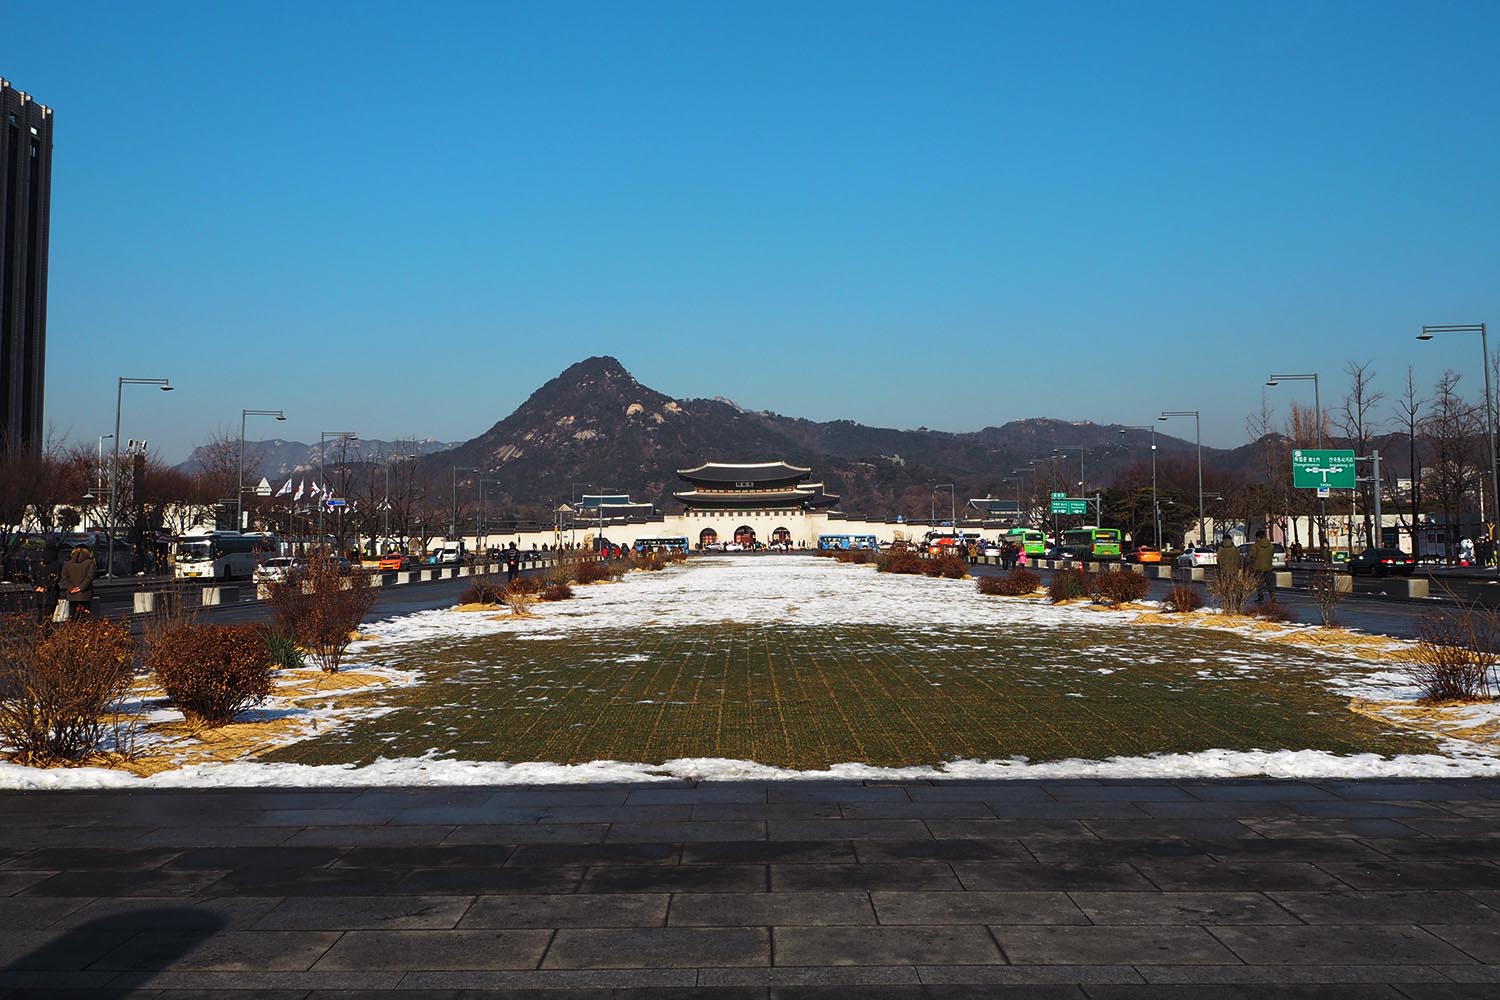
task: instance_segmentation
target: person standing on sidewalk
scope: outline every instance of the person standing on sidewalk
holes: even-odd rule
[[[69,611],[71,619],[86,618],[91,615],[94,596],[94,583],[96,575],[96,564],[92,551],[83,545],[74,548],[67,562],[63,565],[60,575],[60,596],[69,602]]]
[[[513,540],[505,552],[505,559],[507,574],[507,585],[513,582],[518,574],[520,562],[520,551]]]
[[[33,582],[36,595],[37,624],[45,624],[52,621],[56,613],[59,600],[59,582],[60,578],[59,549],[55,544],[48,543],[44,548],[40,563],[37,567]]]
[[[1257,575],[1257,588],[1255,602],[1260,605],[1268,598],[1274,605],[1275,601],[1273,569],[1274,565],[1274,545],[1267,539],[1265,530],[1257,530],[1255,541],[1250,548],[1249,557],[1251,570]]]

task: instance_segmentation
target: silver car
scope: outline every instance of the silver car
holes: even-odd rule
[[[305,569],[307,564],[299,557],[273,557],[265,560],[256,567],[253,573],[254,583],[284,583]]]

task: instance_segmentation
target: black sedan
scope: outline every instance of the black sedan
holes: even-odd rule
[[[1347,561],[1347,570],[1351,575],[1366,574],[1376,577],[1395,575],[1411,576],[1415,567],[1415,561],[1412,556],[1396,548],[1370,548],[1355,554]]]

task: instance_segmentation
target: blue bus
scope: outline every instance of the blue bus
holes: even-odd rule
[[[639,554],[649,551],[662,550],[687,553],[689,549],[687,537],[662,537],[660,538],[643,538],[636,540],[633,546],[634,551]]]
[[[846,535],[820,535],[818,539],[818,548],[822,550],[877,549],[877,538],[874,534]]]

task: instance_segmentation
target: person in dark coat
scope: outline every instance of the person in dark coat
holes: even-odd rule
[[[48,543],[44,548],[40,563],[37,567],[33,581],[36,598],[36,611],[38,624],[49,622],[55,615],[59,598],[58,590],[60,577],[59,550],[55,544]]]
[[[70,602],[70,618],[88,617],[92,613],[96,564],[92,551],[84,546],[77,546],[62,567],[60,575],[60,596]]]
[[[515,542],[513,540],[505,552],[505,561],[507,573],[507,584],[513,582],[518,574],[521,554]]]

